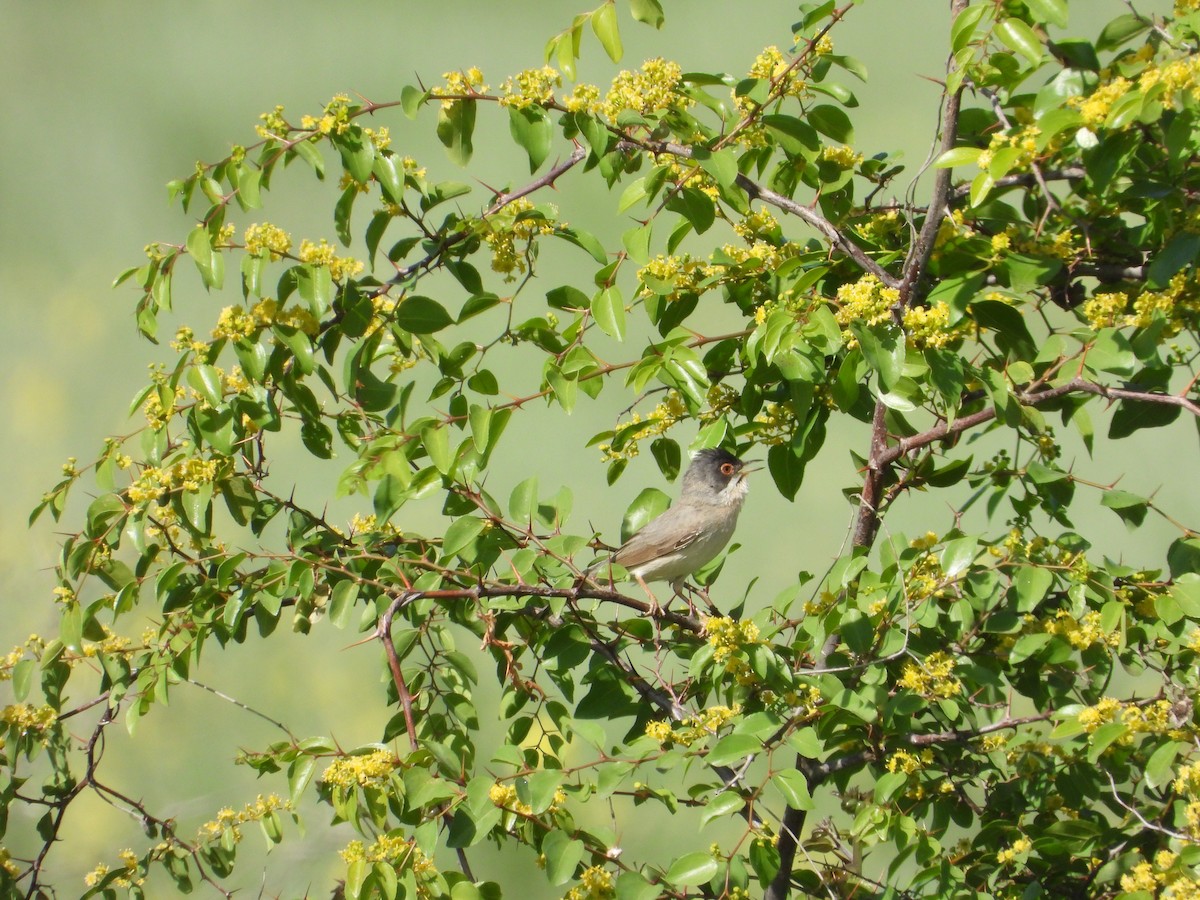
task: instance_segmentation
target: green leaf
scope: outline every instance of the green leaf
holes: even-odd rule
[[[763,744],[761,740],[753,735],[734,733],[721,738],[705,757],[709,765],[720,766],[727,765],[738,762],[763,750]]]
[[[212,406],[218,406],[222,403],[223,391],[221,376],[214,366],[208,365],[195,365],[188,370],[188,383]]]
[[[351,229],[351,214],[354,201],[359,191],[355,185],[351,185],[343,193],[336,204],[334,210],[335,233],[343,246],[349,247],[352,240]]]
[[[536,171],[549,155],[552,146],[553,124],[543,109],[535,106],[521,108],[509,107],[510,132],[515,142],[527,152],[531,173]]]
[[[718,864],[711,854],[701,851],[696,851],[680,857],[673,862],[665,876],[666,882],[676,887],[695,887],[710,881],[719,871]]]
[[[449,156],[457,165],[464,166],[470,161],[473,152],[472,137],[475,123],[476,111],[476,101],[468,99],[446,103],[439,108],[436,132],[439,139],[446,148]]]
[[[561,885],[574,877],[577,868],[583,857],[585,848],[582,842],[571,838],[562,830],[554,829],[547,834],[542,844],[542,854],[546,861],[546,876],[551,885]]]
[[[401,302],[395,311],[395,322],[402,328],[415,334],[430,334],[441,330],[454,323],[454,319],[441,304],[430,298],[418,295],[408,297]]]
[[[62,611],[60,623],[59,639],[66,648],[77,654],[82,654],[83,611],[77,602],[70,602]]]
[[[878,373],[880,385],[885,392],[897,383],[900,377],[905,358],[905,342],[903,333],[894,324],[867,325],[859,319],[850,323],[851,330],[859,340],[863,356],[870,367]]]
[[[975,537],[963,537],[950,541],[944,548],[941,557],[941,565],[945,575],[952,578],[966,571],[974,559],[977,552],[978,542]]]
[[[343,579],[334,586],[331,597],[329,614],[331,623],[340,628],[344,628],[348,623],[360,590],[358,582],[350,579]]]
[[[627,510],[623,518],[621,529],[621,539],[622,543],[667,509],[670,505],[670,498],[662,491],[655,488],[646,488],[641,491]]]
[[[1175,760],[1188,745],[1175,741],[1171,741],[1160,746],[1152,753],[1144,769],[1145,778],[1149,787],[1156,790],[1164,788],[1175,779]]]
[[[813,161],[821,151],[821,142],[815,129],[804,120],[791,116],[774,114],[762,116],[761,122],[776,139],[785,153]]]
[[[1017,600],[1016,611],[1021,613],[1030,612],[1037,606],[1046,595],[1053,582],[1053,575],[1049,570],[1035,566],[1020,566],[1013,578],[1013,584]]]
[[[649,248],[652,230],[651,225],[648,223],[623,232],[622,241],[630,258],[639,265],[645,265],[649,260]]]
[[[487,451],[489,441],[492,410],[472,403],[470,407],[468,416],[471,429],[472,442],[478,452],[482,454]]]
[[[809,789],[808,782],[801,772],[795,769],[788,769],[776,773],[772,778],[772,782],[781,793],[790,808],[801,810],[813,810],[815,806]]]
[[[706,804],[700,816],[701,826],[706,825],[713,820],[730,818],[740,812],[745,806],[745,801],[736,791],[728,790],[719,793]]]
[[[659,0],[630,0],[630,7],[632,15],[635,20],[652,26],[657,29],[661,28],[664,22],[664,13]]]
[[[1097,49],[1101,51],[1113,50],[1121,46],[1134,37],[1152,28],[1152,21],[1142,16],[1128,13],[1119,16],[1110,21],[1103,29],[1096,43]]]
[[[1130,529],[1134,530],[1142,524],[1148,511],[1149,502],[1140,496],[1121,490],[1106,490],[1102,497],[1101,504],[1117,513]]]
[[[615,63],[620,61],[623,55],[623,50],[616,13],[614,0],[609,1],[594,11],[591,16],[591,27],[611,60]]]
[[[589,232],[579,229],[568,227],[560,227],[553,231],[554,235],[564,239],[587,251],[598,264],[605,265],[608,261],[607,252],[599,240]]]
[[[979,207],[995,185],[995,179],[986,171],[980,171],[972,181],[969,193],[969,204],[973,207]]]
[[[1031,27],[1022,20],[1015,18],[1006,18],[997,23],[995,27],[995,32],[1002,42],[1011,49],[1027,59],[1031,65],[1036,66],[1042,61],[1043,51],[1041,42]]]
[[[223,281],[223,260],[220,253],[213,248],[210,232],[204,225],[198,225],[190,232],[186,242],[186,247],[200,274],[204,286],[209,289],[220,289]]]
[[[434,425],[422,429],[421,434],[422,443],[432,463],[441,474],[449,474],[453,463],[453,457],[449,445],[449,431],[447,427]]]
[[[1039,21],[1054,25],[1060,28],[1066,28],[1068,24],[1068,13],[1067,0],[1025,0],[1026,5]]]
[[[706,151],[699,151],[695,153],[694,157],[705,171],[723,188],[730,188],[736,181],[738,174],[737,158],[731,150],[724,149],[713,152]]]
[[[956,147],[941,154],[934,163],[935,168],[950,168],[963,166],[975,163],[983,151],[979,148],[973,147]]]
[[[623,341],[625,336],[626,322],[626,313],[623,299],[620,290],[615,284],[600,291],[591,301],[591,312],[597,324],[605,333],[619,341]]]
[[[442,551],[448,557],[459,553],[471,545],[483,531],[486,523],[483,519],[471,516],[462,516],[454,521],[445,533],[442,544]]]
[[[1182,231],[1171,238],[1160,252],[1156,254],[1147,269],[1148,286],[1155,288],[1166,287],[1172,276],[1187,266],[1194,263],[1200,251],[1200,234]]]
[[[849,118],[843,110],[831,105],[825,104],[812,107],[807,113],[806,120],[819,132],[834,140],[844,144],[853,143],[854,135],[853,127]]]

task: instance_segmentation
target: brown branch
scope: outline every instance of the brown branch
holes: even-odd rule
[[[901,280],[890,274],[832,223],[814,210],[758,184],[745,175],[739,174],[735,182],[752,198],[759,200],[796,216],[819,232],[837,249],[852,260],[864,271],[875,276],[887,287],[901,288]]]
[[[565,160],[557,164],[541,176],[522,187],[510,192],[498,194],[491,205],[479,215],[481,219],[495,214],[511,203],[544,187],[552,186],[559,177],[586,158],[587,151],[577,144],[571,155]],[[464,241],[474,232],[469,228],[462,228],[445,236],[434,250],[421,259],[398,271],[387,283],[389,285],[403,282],[423,269],[428,269],[449,249]]]
[[[885,285],[899,289],[900,299],[892,314],[898,317],[902,309],[912,304],[931,257],[942,216],[946,208],[951,186],[951,170],[939,169],[935,176],[932,195],[924,223],[906,257],[902,278],[898,281],[890,277],[886,280],[875,273]],[[887,451],[886,408],[881,399],[876,399],[867,468],[860,497],[853,539],[855,549],[870,549],[877,536],[880,522],[879,509],[881,491],[891,464],[885,457]],[[789,895],[795,856],[807,818],[806,811],[788,805],[782,818],[780,838],[777,847],[780,857],[780,867],[764,895],[767,900],[783,900]],[[961,99],[961,88],[946,98],[941,145],[943,152],[953,147],[957,139],[957,128]],[[829,224],[830,230],[841,239],[841,243],[825,232],[828,239],[862,265],[862,261],[846,248],[859,249]],[[811,794],[825,779],[816,773],[805,772],[804,760],[798,760],[798,769],[804,774]],[[966,7],[968,0],[951,0],[951,19],[955,17]],[[826,654],[836,647],[836,637],[831,635],[821,653]],[[880,267],[859,250],[861,257],[870,261],[872,272]],[[952,72],[955,64],[952,55],[947,61],[947,72]],[[739,185],[748,190],[739,175]]]
[[[1036,406],[1075,393],[1093,394],[1108,399],[1161,404],[1179,407],[1200,418],[1200,405],[1185,396],[1155,393],[1124,388],[1114,388],[1077,378],[1065,384],[1032,393],[1015,393],[1014,398],[1023,405]],[[912,451],[963,432],[994,419],[998,413],[994,406],[937,426],[919,434],[899,439],[895,444],[881,453],[878,460],[881,465],[889,465]]]
[[[418,592],[404,591],[393,599],[385,613],[380,619],[376,631],[376,636],[383,644],[389,667],[403,712],[410,747],[414,752],[418,750],[419,746],[412,709],[412,699],[403,676],[394,642],[391,635],[391,627],[395,616],[399,610],[421,596]]]

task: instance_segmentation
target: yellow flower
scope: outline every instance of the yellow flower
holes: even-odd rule
[[[659,58],[646,60],[637,74],[624,69],[614,79],[600,111],[607,117],[614,120],[622,112],[627,110],[644,115],[671,108],[685,108],[693,102],[676,91],[682,78],[682,69],[677,63]]]
[[[506,80],[502,86],[505,95],[500,100],[499,104],[519,109],[534,105],[544,105],[552,101],[555,88],[561,86],[562,79],[558,71],[548,65],[538,69],[525,70]]]
[[[943,651],[935,651],[919,663],[907,662],[897,683],[899,687],[910,690],[931,699],[947,699],[959,695],[962,691],[962,683],[953,673],[956,664],[953,658]]]
[[[342,757],[334,760],[327,768],[322,776],[322,781],[340,787],[377,785],[385,783],[393,772],[400,767],[400,760],[389,750],[378,749],[366,754]]]
[[[244,241],[246,252],[254,256],[268,256],[273,261],[277,261],[290,250],[292,244],[291,237],[282,229],[270,223],[248,225],[244,235]]]

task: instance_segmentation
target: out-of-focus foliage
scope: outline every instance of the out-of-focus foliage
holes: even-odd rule
[[[0,831],[15,808],[40,815],[34,856],[0,855],[5,891],[35,897],[72,893],[51,877],[63,821],[86,791],[130,809],[147,832],[142,847],[118,848],[88,876],[86,894],[152,896],[171,889],[233,890],[241,831],[255,825],[272,842],[306,840],[288,821],[307,792],[359,835],[343,847],[345,897],[522,897],[529,886],[477,881],[470,859],[481,842],[532,847],[539,878],[571,898],[854,896],[1195,896],[1200,890],[1200,730],[1196,723],[1200,540],[1189,528],[1141,568],[1095,555],[1073,506],[1086,491],[1133,528],[1170,508],[1065,467],[1052,422],[1076,431],[1096,459],[1127,436],[1200,414],[1197,395],[1200,12],[1183,0],[1169,20],[1122,14],[1093,39],[1047,36],[1068,26],[1067,0],[956,1],[939,26],[951,35],[938,151],[930,174],[905,198],[897,160],[854,143],[855,89],[867,66],[836,51],[838,24],[872,4],[803,4],[796,23],[738,74],[686,72],[664,55],[623,71],[606,87],[574,81],[576,59],[590,47],[620,61],[622,16],[661,25],[659,0],[603,3],[547,42],[545,66],[490,80],[472,68],[376,103],[339,96],[311,115],[263,114],[256,141],[170,185],[191,225],[119,278],[136,289],[139,330],[174,351],[133,404],[144,423],[65,475],[36,512],[59,518],[80,482],[96,495],[61,547],[59,633],[31,639],[1,661],[12,695],[1,711]],[[527,479],[499,498],[484,486],[494,451],[521,433],[522,411],[538,403],[569,413],[607,390],[629,406],[616,427],[575,441],[599,447],[613,482],[643,446],[670,480],[685,463],[676,425],[697,422],[696,446],[764,453],[774,489],[792,499],[837,417],[868,424],[858,480],[844,487],[858,510],[852,545],[820,580],[753,604],[737,589],[710,590],[713,615],[666,609],[584,573],[599,544],[572,512],[571,490]],[[267,641],[279,629],[338,629],[378,642],[396,712],[376,743],[354,749],[289,732],[241,757],[270,787],[204,822],[173,819],[106,784],[101,756],[107,730],[136,726],[231,644]],[[481,118],[499,117],[529,162],[502,190],[434,180],[404,150],[404,133],[432,127],[454,161],[469,167]],[[285,167],[308,168],[328,189],[330,235],[295,236],[270,220],[271,185]],[[295,498],[298,475],[276,460],[292,448],[340,465],[339,491],[365,504],[348,529]],[[612,214],[632,221],[616,247],[560,218],[549,189],[576,190],[585,178],[610,188]],[[649,803],[673,815],[681,847],[619,847],[621,823]],[[880,527],[898,497],[926,504],[946,528],[910,539]],[[179,280],[196,279],[228,305],[175,311],[195,325],[158,335]],[[405,526],[406,505],[439,500],[446,527],[425,535]],[[539,278],[540,252],[573,253],[579,276],[561,285]],[[497,739],[474,691],[482,679],[499,691]],[[988,431],[1010,448],[979,459],[966,439]],[[644,492],[628,515],[635,522],[661,507],[659,493]],[[965,531],[957,512],[983,505],[987,528]],[[714,331],[712,310],[720,305],[741,327]],[[716,844],[695,834],[711,821],[727,826]],[[783,541],[820,523],[779,523]],[[1093,431],[1093,412],[1112,406],[1105,434]]]

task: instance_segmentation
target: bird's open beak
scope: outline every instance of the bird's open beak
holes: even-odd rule
[[[743,468],[740,470],[739,477],[744,478],[754,472],[762,470],[764,467],[762,462],[758,460],[751,460],[743,462]]]

